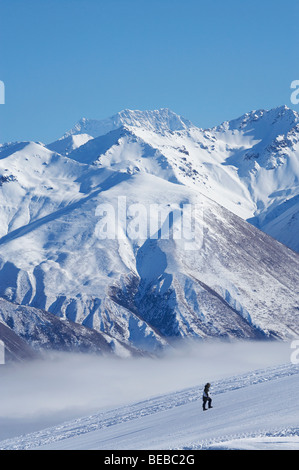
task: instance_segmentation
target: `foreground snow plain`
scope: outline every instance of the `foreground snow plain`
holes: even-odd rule
[[[201,406],[201,391],[204,384],[199,384],[188,388],[97,413],[42,430],[0,442],[0,449],[5,450],[15,449],[62,450],[140,450],[144,449],[167,450],[179,449],[190,450],[236,449],[247,450],[299,450],[299,366],[289,363],[281,365],[268,367],[214,381],[212,385],[213,409],[203,412]]]

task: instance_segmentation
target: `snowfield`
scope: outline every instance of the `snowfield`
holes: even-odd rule
[[[299,366],[290,364],[285,364],[219,380],[212,383],[213,409],[203,412],[201,406],[201,394],[204,383],[192,387],[101,412],[36,432],[0,442],[0,449],[5,450],[37,449],[42,450],[96,450],[100,449],[111,450],[132,450],[151,449],[160,450],[183,449],[187,450],[214,449],[268,450],[272,449],[299,450]]]

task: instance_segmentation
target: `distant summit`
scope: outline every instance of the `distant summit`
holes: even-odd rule
[[[265,137],[264,133],[270,126],[273,132],[278,130],[280,134],[288,132],[299,122],[299,114],[295,111],[284,105],[270,110],[259,109],[261,110],[256,110],[246,113],[239,118],[224,122],[219,126],[213,128],[214,130],[224,132],[237,130],[241,131],[254,132],[258,131],[262,133],[263,137]]]
[[[64,134],[63,138],[77,134],[86,134],[95,137],[103,135],[122,126],[129,126],[141,128],[148,130],[157,132],[170,131],[177,131],[187,129],[193,126],[192,122],[178,115],[167,108],[163,108],[159,110],[147,110],[143,111],[137,110],[131,110],[127,109],[120,112],[107,119],[101,120],[82,118],[71,130]]]

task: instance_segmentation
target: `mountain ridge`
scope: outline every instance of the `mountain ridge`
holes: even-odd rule
[[[298,184],[299,177],[298,146],[299,114],[283,105],[270,111],[264,110],[252,111],[232,121],[226,121],[219,126],[204,130],[191,125],[187,128],[174,131],[168,130],[158,134],[141,126],[134,126],[134,122],[111,132],[106,135],[111,137],[122,129],[126,129],[162,155],[162,159],[173,169],[174,179],[183,184],[197,184],[198,190],[225,206],[262,230],[266,224],[270,213],[274,214],[277,207],[284,208],[283,203],[292,197],[296,198],[299,193]],[[97,140],[101,142],[101,137],[89,141],[67,155],[75,159],[81,154],[80,161],[84,164],[84,149],[88,154],[87,163],[91,163],[89,148],[94,147],[94,153],[100,156],[103,148],[96,149]],[[278,230],[267,226],[267,233],[282,241],[289,237],[288,228],[291,222],[288,218]],[[292,223],[292,239],[286,244],[297,251],[297,239],[296,234],[297,226]],[[119,139],[115,139],[115,143],[111,140],[104,152],[113,146],[119,146]],[[128,171],[136,171],[137,165],[131,165]],[[137,156],[132,151],[133,159],[137,160]],[[145,155],[142,148],[139,153]],[[241,211],[247,207],[246,211]]]
[[[151,112],[121,112],[102,127],[93,123],[93,131],[119,125],[121,119],[126,122],[102,135],[93,138],[82,125],[82,134],[68,133],[52,144],[32,143],[17,143],[0,146],[0,182],[2,226],[0,236],[0,296],[8,301],[45,311],[113,338],[125,355],[136,352],[155,353],[183,338],[262,338],[287,340],[298,333],[298,254],[278,242],[287,234],[290,248],[294,247],[298,208],[297,198],[299,169],[296,115],[284,108],[274,110],[271,119],[261,112],[250,124],[251,134],[242,126],[232,132],[199,129],[188,121],[167,110]],[[175,237],[185,204],[195,210],[192,222],[199,237],[191,240]],[[118,219],[119,226],[113,238],[100,238],[101,218],[106,211],[106,225],[115,229],[115,217],[121,209],[120,201],[126,203],[125,212]],[[165,226],[172,220],[168,238],[163,238],[161,226],[157,231],[158,216]],[[289,123],[272,130],[274,116]],[[252,124],[264,129],[263,139],[259,140]],[[140,228],[145,219],[150,225],[146,237]],[[136,126],[136,117],[144,116]],[[293,116],[295,125],[289,130]],[[275,231],[278,241],[271,237]]]
[[[166,107],[159,110],[149,110],[143,111],[126,109],[119,112],[109,118],[101,120],[82,118],[76,123],[74,127],[65,133],[62,137],[62,139],[70,135],[84,133],[92,136],[93,137],[98,137],[118,128],[126,125],[136,127],[142,127],[148,130],[153,130],[157,131],[170,130],[172,131],[185,129],[194,125],[188,120],[178,115]]]

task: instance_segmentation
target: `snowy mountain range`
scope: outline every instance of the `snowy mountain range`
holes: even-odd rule
[[[120,355],[135,352],[156,352],[180,338],[189,337],[201,338],[220,337],[289,339],[298,335],[299,209],[299,160],[298,156],[299,114],[284,106],[268,111],[254,111],[212,129],[201,129],[167,109],[152,111],[123,111],[104,121],[82,119],[58,140],[49,144],[26,142],[7,143],[0,146],[0,296],[7,302],[8,316],[0,306],[1,321],[34,347],[42,347],[31,327],[37,321],[29,314],[27,333],[20,315],[20,306],[33,309],[38,318],[41,311],[71,328],[80,325],[80,338],[89,337],[92,331],[102,340],[103,350],[112,350]],[[191,240],[177,236],[177,220],[183,221],[183,207],[194,209],[189,235],[200,234]],[[117,225],[117,236],[102,238],[98,228],[105,212],[106,230]],[[51,334],[44,327],[45,343],[50,344]],[[70,345],[64,335],[64,349],[75,346],[76,340]],[[147,219],[146,234],[139,225]],[[168,237],[162,235],[166,225],[169,230]]]

